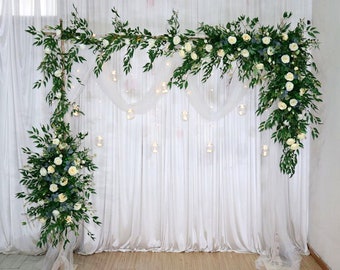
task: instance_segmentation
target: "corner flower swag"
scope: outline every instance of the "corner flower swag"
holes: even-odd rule
[[[276,27],[260,25],[258,18],[251,19],[241,15],[237,20],[224,25],[212,26],[202,23],[195,31],[190,30],[180,33],[177,13],[173,12],[172,17],[168,20],[169,28],[166,34],[155,36],[146,29],[142,30],[138,27],[133,29],[128,27],[128,22],[121,21],[116,9],[111,9],[115,16],[112,22],[115,31],[106,35],[102,38],[95,38],[92,31],[88,29],[86,21],[73,13],[74,18],[73,23],[78,30],[76,35],[65,35],[65,38],[71,39],[75,44],[87,44],[97,56],[96,61],[97,65],[94,69],[96,76],[101,72],[103,64],[108,61],[113,53],[127,47],[123,63],[124,72],[128,73],[131,69],[130,60],[133,56],[136,49],[147,50],[149,61],[143,67],[145,72],[151,70],[157,57],[164,56],[170,57],[177,54],[183,59],[181,65],[175,68],[168,84],[170,88],[174,85],[182,89],[188,87],[188,76],[203,72],[202,82],[204,83],[211,75],[214,68],[220,69],[221,77],[232,69],[234,62],[237,66],[239,80],[243,82],[247,80],[251,88],[259,84],[259,101],[256,115],[262,115],[266,110],[270,112],[268,118],[259,125],[259,131],[273,129],[272,139],[282,145],[283,151],[280,161],[280,168],[281,172],[290,176],[294,175],[297,162],[297,156],[309,131],[314,139],[319,135],[317,125],[321,124],[321,119],[314,114],[318,111],[317,103],[322,101],[319,89],[321,85],[312,72],[317,70],[310,51],[320,45],[316,37],[318,33],[315,27],[308,25],[302,19],[293,30],[287,19],[291,18],[291,13],[284,13],[282,22]]]

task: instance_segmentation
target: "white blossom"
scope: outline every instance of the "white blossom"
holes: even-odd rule
[[[246,49],[242,49],[241,54],[242,56],[246,58],[249,57],[249,51]]]
[[[222,58],[225,56],[225,53],[223,49],[219,49],[217,53],[218,56]]]
[[[227,40],[228,40],[228,43],[232,45],[236,43],[237,41],[236,37],[232,36],[229,36]]]
[[[58,186],[55,184],[51,184],[49,188],[50,191],[52,192],[56,192],[58,190]]]
[[[290,62],[290,58],[289,55],[288,55],[284,54],[286,55],[281,56],[281,61],[286,64]]]
[[[206,52],[210,53],[212,51],[213,47],[211,44],[206,44],[205,47]]]
[[[262,38],[262,42],[266,45],[268,45],[271,41],[271,37],[267,36]]]
[[[181,41],[181,38],[179,36],[175,36],[173,39],[173,43],[174,45],[178,45]]]
[[[285,86],[287,91],[292,91],[294,87],[294,84],[292,82],[288,81],[288,83],[287,81]]]
[[[285,75],[285,79],[288,81],[293,81],[294,79],[294,74],[290,72],[289,72]]]
[[[295,51],[299,49],[297,48],[299,48],[297,43],[291,43],[290,45],[289,43],[289,48],[291,51]]]

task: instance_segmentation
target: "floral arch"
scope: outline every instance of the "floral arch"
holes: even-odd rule
[[[75,81],[82,83],[72,72],[72,64],[87,61],[79,53],[80,46],[87,46],[96,56],[96,65],[93,72],[98,76],[102,70],[103,64],[109,60],[114,53],[126,47],[126,52],[122,65],[126,74],[131,70],[131,61],[136,50],[145,50],[150,60],[143,66],[144,72],[151,71],[155,60],[161,56],[169,57],[178,53],[183,61],[174,70],[167,87],[176,87],[183,89],[188,87],[187,75],[195,75],[203,71],[202,83],[206,81],[211,75],[213,69],[219,69],[221,77],[231,70],[233,64],[237,65],[239,71],[238,76],[240,81],[250,80],[250,87],[259,86],[258,116],[270,110],[268,118],[260,124],[259,131],[273,129],[272,139],[283,147],[280,165],[281,172],[290,176],[294,174],[298,154],[309,131],[313,139],[318,136],[317,124],[321,124],[321,119],[316,115],[317,103],[321,102],[320,83],[311,71],[317,67],[312,59],[311,50],[318,47],[317,30],[302,20],[293,29],[288,21],[291,13],[284,13],[282,22],[276,26],[261,26],[257,18],[241,16],[236,20],[225,25],[211,26],[203,23],[195,30],[180,31],[177,13],[173,12],[172,17],[168,20],[169,28],[165,34],[154,36],[148,29],[130,28],[128,22],[122,21],[114,8],[113,32],[99,38],[89,29],[87,21],[74,12],[69,26],[64,28],[62,23],[39,31],[32,25],[27,31],[35,37],[34,45],[44,48],[44,57],[38,68],[44,76],[34,84],[34,89],[53,83],[46,97],[46,101],[55,108],[48,125],[32,129],[29,133],[40,152],[34,152],[28,148],[22,148],[28,156],[28,165],[21,170],[22,177],[21,184],[27,188],[27,192],[19,192],[16,197],[25,199],[32,206],[27,209],[28,217],[42,221],[41,235],[38,247],[50,243],[55,246],[59,243],[68,244],[67,232],[73,231],[77,234],[82,221],[100,223],[93,213],[89,197],[96,192],[92,186],[92,173],[97,167],[93,162],[89,149],[81,149],[81,142],[87,134],[79,133],[73,136],[65,116],[82,114],[78,105],[69,101],[68,92]]]

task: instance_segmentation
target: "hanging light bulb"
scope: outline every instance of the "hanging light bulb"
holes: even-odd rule
[[[187,121],[189,116],[189,115],[188,111],[182,111],[181,116],[182,116],[182,120],[185,121]]]
[[[214,150],[214,146],[210,141],[207,145],[206,149],[207,153],[212,153]]]
[[[130,120],[134,119],[135,117],[134,110],[132,109],[128,109],[127,114],[127,119]]]
[[[247,108],[245,104],[240,104],[238,107],[238,114],[241,116],[245,115],[247,110]]]
[[[96,139],[96,144],[98,147],[102,147],[103,145],[103,137],[101,136],[97,136]]]
[[[162,93],[167,93],[168,92],[168,88],[167,83],[163,81],[162,84]]]
[[[262,156],[265,157],[269,155],[269,149],[268,145],[263,145],[262,148]]]
[[[116,70],[113,70],[112,73],[112,79],[115,83],[117,81]]]
[[[152,151],[153,153],[157,153],[158,151],[158,146],[157,142],[153,142],[152,145]]]

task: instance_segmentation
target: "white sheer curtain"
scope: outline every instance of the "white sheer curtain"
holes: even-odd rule
[[[79,239],[79,252],[89,254],[106,250],[197,251],[222,251],[255,252],[263,255],[258,261],[258,267],[266,269],[299,269],[299,253],[307,254],[309,148],[307,143],[302,153],[296,174],[291,180],[279,173],[278,166],[281,148],[272,143],[269,133],[258,133],[257,128],[261,119],[255,116],[257,100],[256,89],[250,89],[238,82],[236,73],[221,80],[216,73],[205,86],[196,78],[190,79],[189,90],[167,89],[163,86],[178,58],[157,61],[155,69],[146,74],[141,69],[145,56],[139,53],[134,61],[132,73],[125,77],[120,64],[122,57],[119,53],[105,66],[102,75],[97,79],[92,75],[93,57],[84,49],[88,62],[74,69],[85,82],[85,87],[76,86],[70,93],[70,98],[79,104],[87,116],[71,119],[74,130],[89,131],[86,144],[93,149],[99,169],[95,175],[97,195],[92,199],[103,226],[88,225],[97,238],[94,242],[85,235]],[[50,109],[44,104],[43,90],[31,90],[33,82],[40,76],[35,70],[41,58],[41,50],[31,46],[33,38],[24,32],[28,25],[35,25],[38,29],[47,24],[57,24],[60,17],[66,24],[74,2],[81,16],[89,20],[91,28],[99,35],[110,31],[111,8],[115,6],[124,20],[128,20],[131,25],[151,29],[155,34],[166,32],[166,22],[173,9],[178,11],[182,30],[197,27],[199,22],[223,24],[243,14],[259,18],[263,24],[278,24],[284,11],[293,11],[294,19],[311,17],[311,1],[298,2],[294,1],[217,1],[213,3],[201,0],[179,1],[121,1],[114,3],[110,1],[55,1],[48,5],[43,0],[27,1],[12,0],[0,2],[0,31],[1,109],[0,143],[4,158],[0,170],[0,203],[3,209],[0,213],[0,253],[21,252],[36,254],[43,251],[34,247],[40,232],[37,223],[22,227],[24,205],[22,201],[15,199],[15,193],[21,190],[19,170],[24,164],[25,158],[19,147],[32,145],[25,131],[31,127],[48,122]]]

